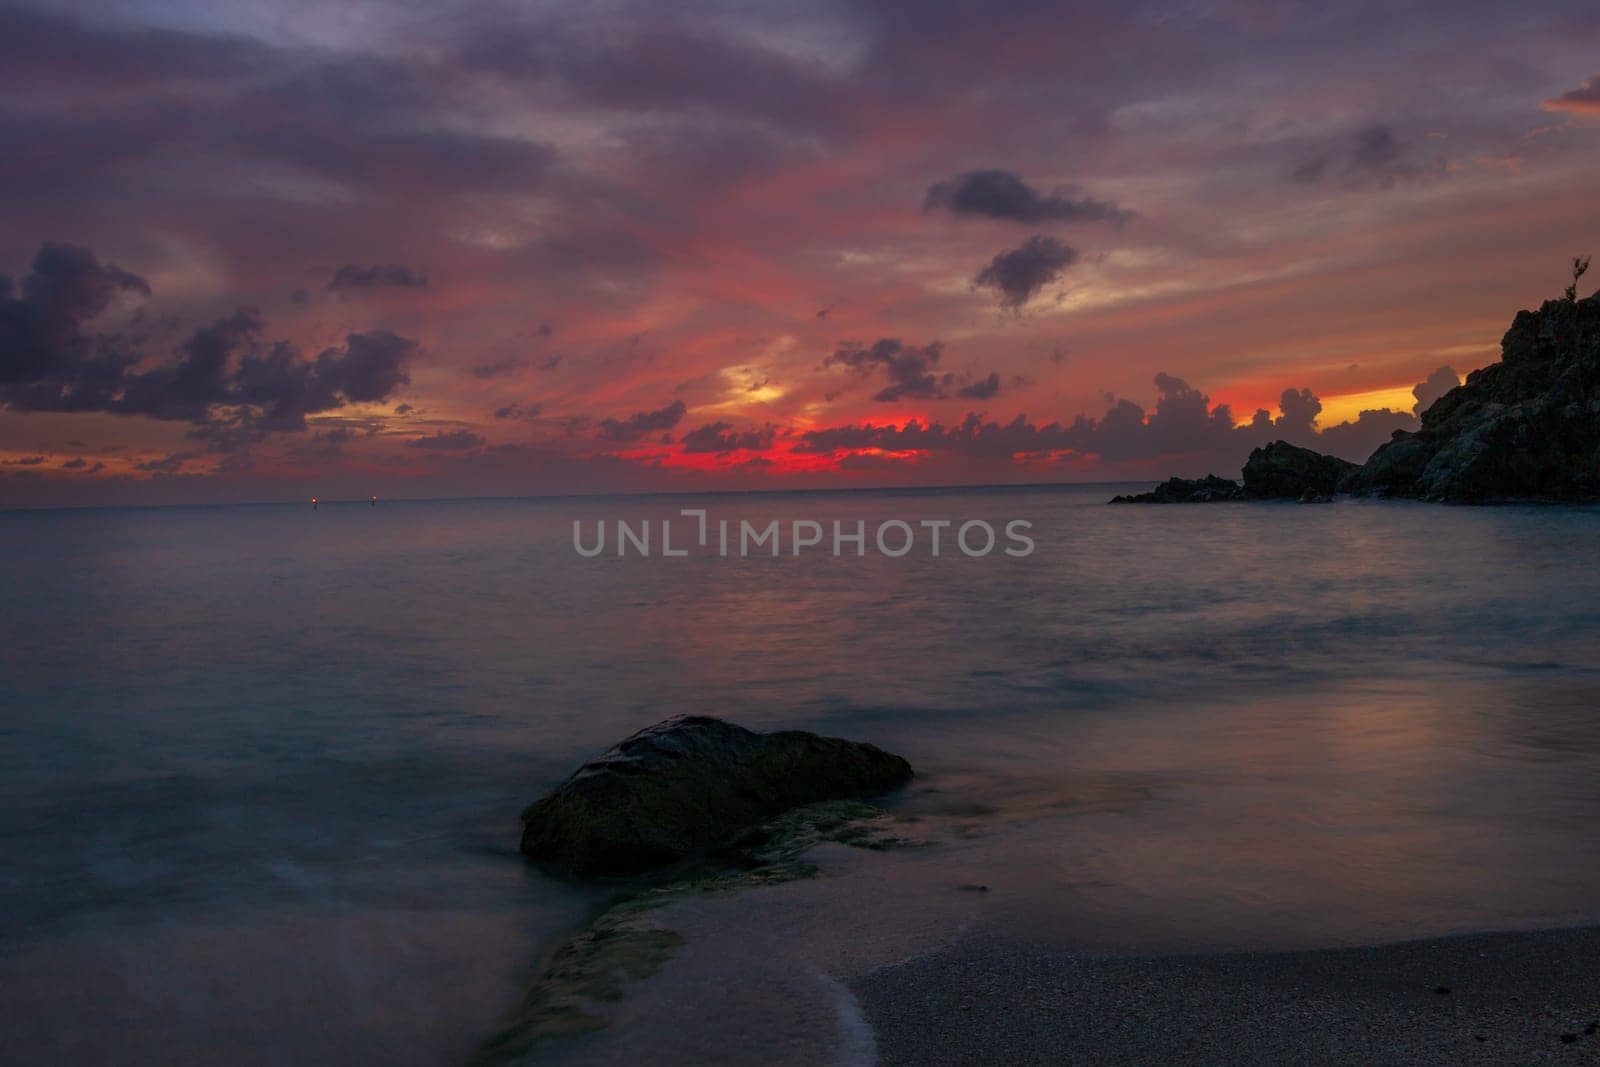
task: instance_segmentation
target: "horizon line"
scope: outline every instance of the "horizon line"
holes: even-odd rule
[[[52,512],[267,507],[319,504],[423,503],[627,498],[782,495],[818,495],[842,493],[910,493],[961,490],[1007,491],[1034,489],[1075,489],[1099,487],[1117,487],[1160,483],[1160,478],[1130,480],[998,483],[949,483],[921,486],[888,486],[798,487],[747,489],[603,491],[588,492],[466,495],[462,496],[378,496],[326,498],[322,497],[201,503],[78,504],[0,507],[0,515]]]

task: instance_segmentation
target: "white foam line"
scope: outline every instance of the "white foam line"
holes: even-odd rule
[[[839,1067],[872,1067],[879,1061],[874,1031],[866,1019],[857,1000],[846,986],[829,976],[823,975],[822,979],[829,990],[834,1006],[840,1043],[835,1062]]]

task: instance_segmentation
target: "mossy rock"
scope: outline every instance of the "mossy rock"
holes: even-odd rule
[[[898,789],[914,776],[908,762],[873,745],[796,731],[758,733],[712,717],[684,715],[642,730],[582,767],[559,787],[523,812],[522,853],[585,876],[634,874],[718,849],[775,816],[804,805],[869,797]]]
[[[816,876],[817,868],[803,859],[803,852],[824,841],[881,851],[907,842],[893,832],[894,816],[880,808],[853,800],[804,805],[748,830],[700,865],[675,869],[672,879],[634,886],[615,899],[597,917],[549,954],[520,1004],[500,1029],[480,1046],[472,1062],[480,1067],[518,1061],[543,1042],[572,1037],[605,1028],[604,1005],[621,999],[628,985],[656,973],[685,942],[681,935],[656,923],[653,913],[672,902],[695,895],[740,892]]]

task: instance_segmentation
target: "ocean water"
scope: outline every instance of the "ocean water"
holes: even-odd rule
[[[758,728],[799,727],[874,741],[908,756],[920,774],[901,807],[946,841],[881,869],[932,885],[972,875],[995,887],[982,922],[1081,951],[1146,951],[1327,944],[1600,920],[1600,509],[1543,507],[1457,509],[1400,503],[1106,507],[1110,486],[901,492],[380,503],[0,513],[0,1058],[8,1062],[452,1062],[464,1058],[512,1004],[541,951],[592,911],[601,894],[530,870],[516,855],[517,812],[586,756],[669,714],[712,713]],[[1028,520],[1037,548],[1029,557],[931,555],[925,537],[907,557],[785,555],[580,558],[571,523],[672,518],[684,506],[751,521]]]

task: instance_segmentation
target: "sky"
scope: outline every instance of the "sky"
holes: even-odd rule
[[[1236,472],[1251,448],[1278,437],[1361,460],[1462,375],[1494,361],[1513,314],[1562,292],[1573,257],[1600,248],[1593,179],[1600,163],[1600,23],[1587,3],[963,2],[884,0],[475,3],[166,0],[161,3],[76,1],[0,10],[0,507],[630,491],[1103,481]]]

